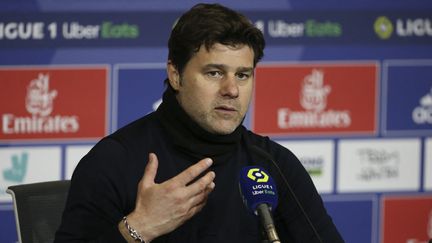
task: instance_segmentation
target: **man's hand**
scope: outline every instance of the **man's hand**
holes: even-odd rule
[[[176,176],[160,184],[156,184],[154,180],[157,174],[158,162],[157,156],[153,153],[149,153],[149,162],[147,163],[143,177],[139,183],[135,208],[133,212],[128,215],[127,219],[130,226],[139,232],[142,237],[148,242],[161,235],[171,232],[193,216],[202,209],[206,202],[209,193],[214,189],[215,185],[213,181],[215,177],[215,173],[210,171],[198,180],[190,184],[188,184],[211,166],[212,160],[208,158],[202,160],[188,168]],[[126,239],[131,239],[124,226],[123,222],[119,222],[119,230]]]

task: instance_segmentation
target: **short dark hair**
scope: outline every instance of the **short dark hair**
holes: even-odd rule
[[[168,44],[169,51],[168,58],[176,68],[180,75],[187,63],[203,44],[208,51],[216,43],[233,46],[240,44],[248,45],[254,51],[254,67],[263,56],[263,50],[265,46],[265,41],[262,32],[252,24],[250,20],[243,15],[219,4],[197,4],[181,16],[175,25],[171,33]]]

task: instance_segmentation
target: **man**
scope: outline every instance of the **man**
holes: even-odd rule
[[[280,201],[274,216],[276,226],[282,242],[319,242],[319,237],[325,242],[343,242],[323,206],[322,201],[306,172],[296,157],[288,150],[265,138],[248,131],[241,125],[250,103],[254,82],[254,68],[263,55],[264,41],[262,33],[243,16],[220,5],[199,4],[184,14],[173,29],[169,41],[169,55],[167,65],[167,88],[163,96],[163,101],[158,110],[134,122],[100,141],[80,162],[73,175],[68,199],[61,225],[56,235],[56,242],[175,242],[180,243],[209,242],[258,242],[262,239],[259,220],[248,212],[242,201],[238,187],[238,173],[242,167],[254,164],[264,167],[274,176],[279,190]],[[275,175],[275,169],[267,159],[261,157],[252,150],[253,145],[273,157],[284,173],[317,232],[312,229],[280,177]]]

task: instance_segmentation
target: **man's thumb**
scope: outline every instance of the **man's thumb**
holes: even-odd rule
[[[152,153],[149,153],[149,160],[145,168],[145,171],[143,177],[143,183],[145,187],[153,185],[157,172],[158,164],[158,160],[156,154]]]

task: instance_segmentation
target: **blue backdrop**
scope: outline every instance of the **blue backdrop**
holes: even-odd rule
[[[351,62],[372,61],[379,63],[379,111],[376,118],[379,125],[378,134],[366,138],[375,139],[388,138],[393,139],[416,138],[420,141],[419,174],[415,175],[419,185],[415,190],[375,190],[359,192],[337,192],[338,176],[338,144],[340,139],[358,139],[356,135],[339,136],[331,135],[318,138],[329,140],[335,144],[333,161],[332,190],[323,194],[325,205],[347,242],[383,242],[381,198],[384,194],[423,195],[430,196],[432,186],[427,183],[432,175],[428,154],[432,152],[427,142],[432,134],[432,102],[427,97],[432,94],[432,2],[422,0],[406,1],[385,0],[381,1],[368,0],[358,1],[263,0],[218,1],[244,13],[263,31],[267,42],[263,63]],[[154,0],[105,1],[99,0],[75,1],[51,1],[47,0],[31,1],[20,0],[16,1],[0,1],[0,69],[18,66],[23,68],[56,65],[76,65],[101,64],[109,66],[108,116],[109,132],[113,132],[133,120],[152,111],[160,100],[164,85],[168,35],[175,20],[198,1]],[[61,149],[59,178],[68,179],[66,172],[68,148],[77,145],[92,145],[98,141],[76,140],[31,142],[26,140],[17,142],[0,140],[0,155],[12,148],[17,149],[24,147],[53,146]],[[0,242],[9,243],[17,241],[10,199],[0,201]],[[282,137],[277,140],[315,140],[314,137]],[[418,106],[419,118],[419,122],[413,121],[413,112]],[[244,125],[251,126],[249,113]],[[5,159],[0,165],[9,166],[10,161]],[[5,105],[8,101],[0,96],[0,102]],[[13,30],[33,28],[31,32]],[[405,238],[399,242],[406,242]]]

